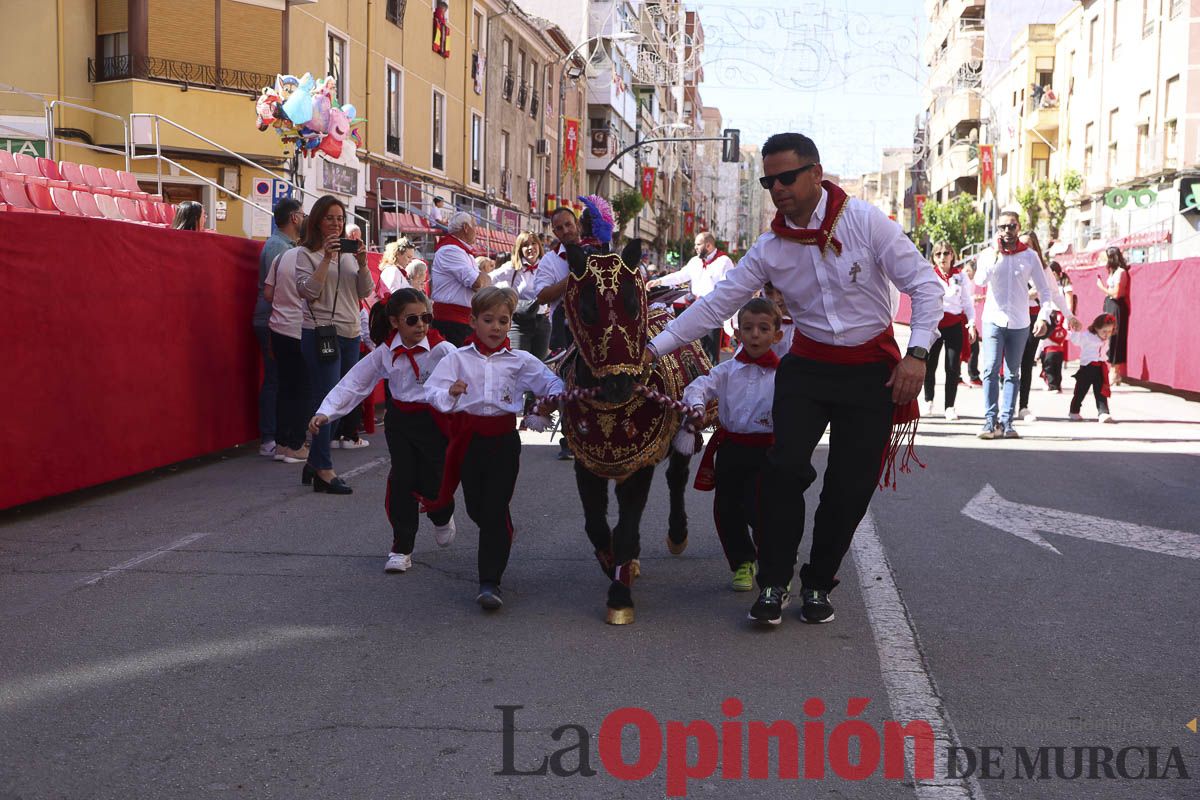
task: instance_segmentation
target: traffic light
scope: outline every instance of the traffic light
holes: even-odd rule
[[[722,156],[722,161],[728,163],[735,163],[740,162],[740,129],[726,129],[722,132],[725,139],[723,143]]]

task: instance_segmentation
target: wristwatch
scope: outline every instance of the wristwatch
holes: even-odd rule
[[[922,361],[928,361],[929,352],[927,348],[913,346],[915,347],[909,347],[906,354]]]

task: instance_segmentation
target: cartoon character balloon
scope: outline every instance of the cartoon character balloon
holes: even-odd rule
[[[291,75],[278,75],[274,87],[265,87],[256,101],[256,122],[260,132],[274,127],[282,142],[295,145],[299,153],[310,157],[319,152],[336,159],[340,157],[347,139],[360,147],[362,142],[357,126],[366,120],[358,117],[356,107],[348,103],[339,107],[336,102],[337,88],[336,80],[330,76],[318,80],[308,72],[299,78]]]

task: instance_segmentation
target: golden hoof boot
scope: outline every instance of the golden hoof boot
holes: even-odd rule
[[[630,607],[620,608],[610,608],[606,609],[606,623],[612,625],[626,625],[631,624],[635,621],[634,608]]]
[[[632,579],[640,578],[641,574],[640,565],[640,560],[634,558],[630,563],[629,572]]]
[[[680,555],[687,549],[688,540],[686,537],[681,543],[674,543],[668,536],[667,543],[668,551],[673,555]]]

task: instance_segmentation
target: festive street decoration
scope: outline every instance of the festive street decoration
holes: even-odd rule
[[[273,128],[284,144],[295,144],[298,153],[310,158],[319,152],[333,159],[340,158],[345,140],[349,139],[357,146],[361,146],[361,138],[356,126],[364,122],[364,118],[357,117],[357,110],[352,104],[336,105],[337,89],[336,80],[330,75],[318,81],[308,72],[299,78],[292,75],[277,75],[275,87],[264,87],[256,102],[257,126],[261,132]]]

